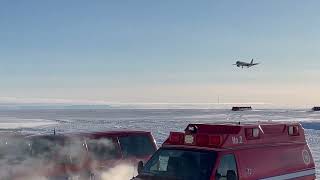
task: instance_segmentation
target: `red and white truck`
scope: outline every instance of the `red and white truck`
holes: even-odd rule
[[[315,180],[315,164],[305,138],[304,130],[299,123],[282,123],[262,122],[260,123],[234,124],[189,124],[184,132],[171,132],[169,137],[145,165],[140,161],[138,168],[139,175],[133,180],[155,180],[159,179],[164,180],[178,179],[185,180],[285,180],[291,179],[298,180]]]

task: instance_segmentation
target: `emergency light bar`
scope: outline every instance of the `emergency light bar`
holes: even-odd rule
[[[171,132],[169,138],[169,142],[170,144],[181,145],[186,144],[184,145],[189,145],[205,147],[216,147],[221,145],[221,136],[217,135],[216,136],[205,134],[193,134],[195,135],[186,134],[178,132]]]
[[[235,148],[247,146],[276,144],[277,143],[291,143],[304,142],[304,136],[300,136],[304,133],[302,126],[297,123],[258,123],[256,124],[243,124],[239,125],[229,124],[189,124],[185,130],[185,132],[171,132],[169,137],[164,144],[170,145],[189,146],[195,147],[218,148]]]
[[[240,132],[241,128],[240,126],[228,125],[223,125],[205,124],[189,124],[185,130],[186,133],[189,134],[197,133],[208,134],[237,134]]]
[[[186,132],[193,133],[197,133],[197,129],[198,129],[196,125],[190,125],[192,126],[189,125],[186,130]]]
[[[221,136],[216,136],[204,134],[198,134],[196,135],[186,135],[185,138],[185,144],[194,145],[204,147],[219,146],[221,143]]]

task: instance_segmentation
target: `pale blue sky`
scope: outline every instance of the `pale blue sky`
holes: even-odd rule
[[[313,104],[320,103],[320,86],[318,80],[320,76],[320,24],[319,1],[281,0],[249,1],[209,1],[166,0],[161,1],[139,0],[116,1],[102,0],[91,1],[79,0],[15,0],[2,0],[0,4],[0,67],[1,97],[8,97],[26,99],[65,99],[78,101],[85,100],[113,102],[180,102],[215,102],[219,95],[224,102],[262,102],[278,104]],[[250,61],[253,57],[263,64],[249,69],[237,69],[231,65],[238,59]]]

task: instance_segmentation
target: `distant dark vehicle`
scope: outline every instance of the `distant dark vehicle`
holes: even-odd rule
[[[251,106],[245,107],[240,107],[236,106],[238,107],[232,107],[232,111],[241,111],[252,110],[252,107]]]
[[[312,108],[312,111],[320,111],[320,106],[316,106]]]

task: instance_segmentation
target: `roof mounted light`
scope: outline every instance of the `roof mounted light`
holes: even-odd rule
[[[292,125],[294,126],[289,126],[288,129],[288,134],[291,136],[299,136],[300,135],[299,132],[299,127],[296,125]]]
[[[205,134],[197,134],[196,139],[196,145],[201,146],[208,146],[209,144],[209,135]]]
[[[253,131],[253,136],[254,138],[258,138],[260,136],[260,132],[259,128],[254,128]]]
[[[212,146],[216,147],[220,145],[221,143],[221,136],[217,135],[200,134],[197,134],[196,137],[196,144],[197,146],[208,147],[212,147]]]
[[[257,128],[246,128],[245,130],[246,138],[250,140],[255,139],[259,139],[260,137],[260,128],[256,127]]]
[[[186,134],[196,134],[200,133],[205,134],[220,134],[218,135],[225,134],[237,134],[240,132],[241,128],[241,126],[237,125],[219,124],[189,124],[185,130]]]
[[[209,145],[219,146],[221,143],[221,136],[209,136]]]
[[[186,133],[193,134],[197,133],[198,129],[199,128],[195,125],[188,125],[188,126],[185,130]]]
[[[176,132],[170,132],[169,141],[169,143],[174,144],[183,144],[184,140],[184,133]]]

